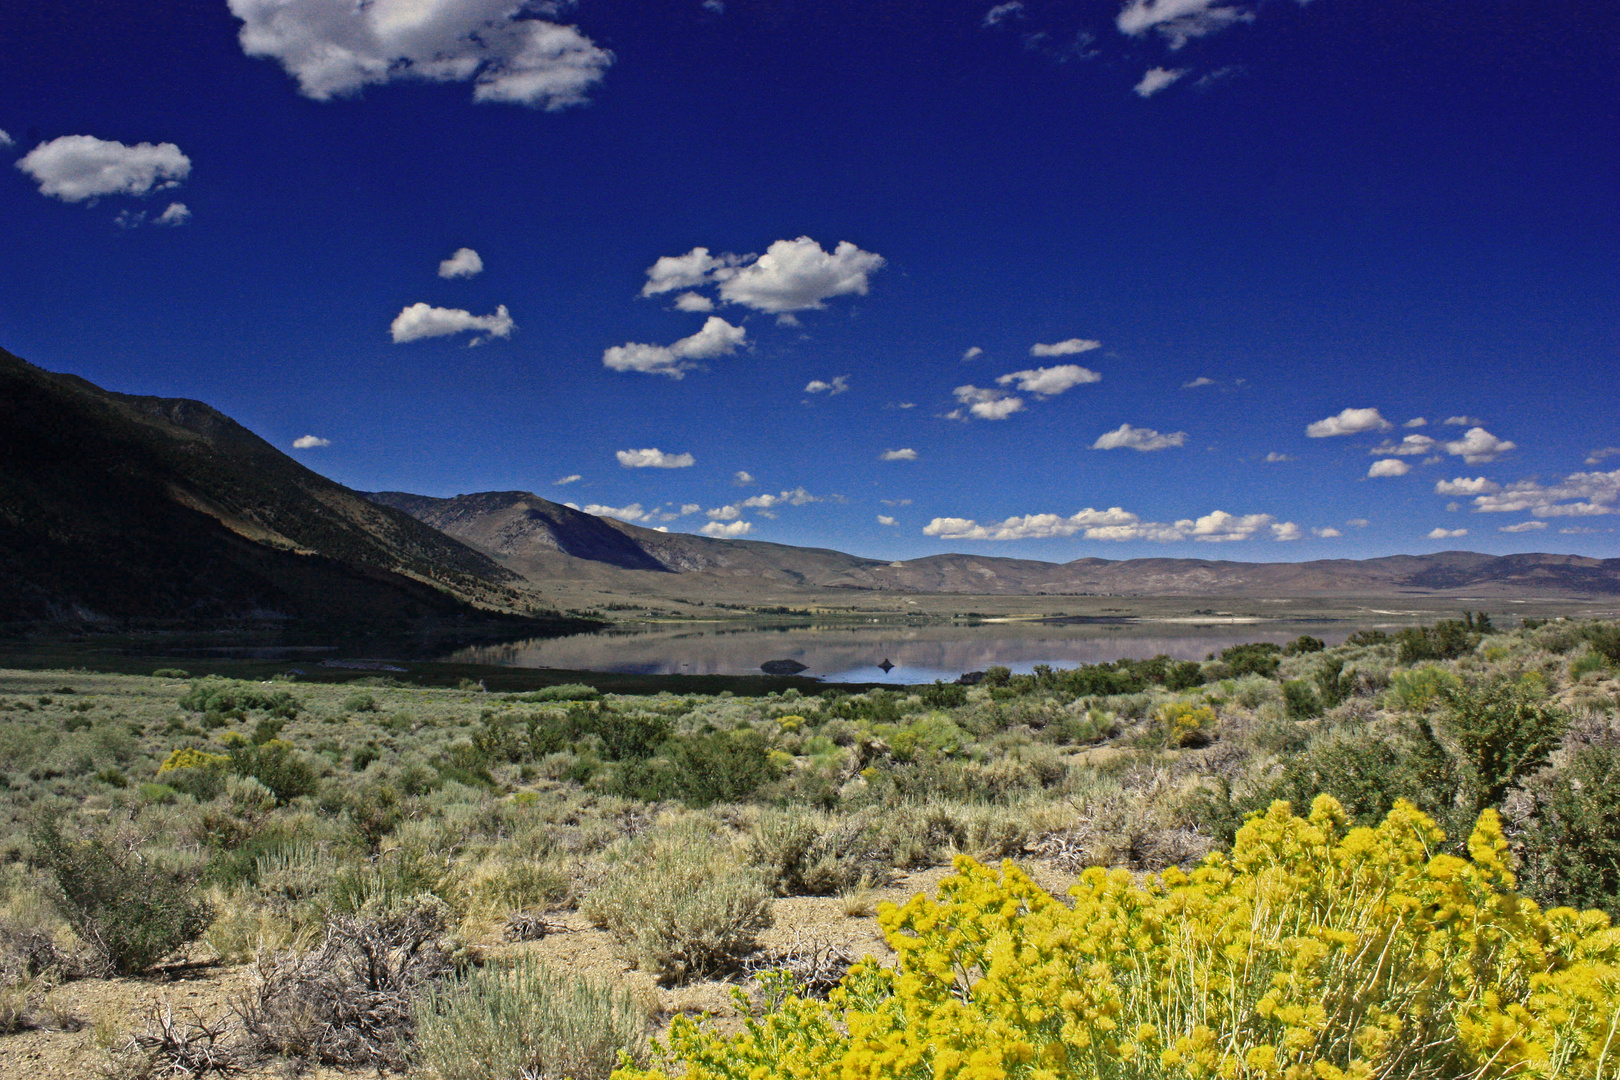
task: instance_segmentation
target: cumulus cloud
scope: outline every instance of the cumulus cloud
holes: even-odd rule
[[[1062,341],[1049,344],[1036,343],[1029,348],[1030,355],[1037,357],[1050,357],[1074,355],[1102,347],[1100,341],[1072,338]]]
[[[1607,458],[1615,455],[1620,454],[1620,447],[1615,447],[1610,446],[1595,449],[1590,452],[1584,463],[1590,465],[1597,465]]]
[[[972,346],[965,350],[962,356],[962,361],[970,361],[982,355],[984,351],[980,346]]]
[[[587,90],[600,79],[614,57],[575,28],[529,16],[531,10],[547,11],[559,5],[523,0],[375,0],[364,4],[346,0],[229,0],[230,11],[243,22],[238,38],[246,55],[274,59],[297,81],[303,94],[318,101],[355,93],[366,86],[401,79],[473,83],[475,101],[515,103],[554,110],[585,102]]]
[[[800,506],[821,501],[801,487],[788,491],[775,495],[767,493],[750,497],[742,502],[743,507],[767,509],[782,505]]]
[[[1436,441],[1430,437],[1415,434],[1406,436],[1398,442],[1389,440],[1367,451],[1371,454],[1379,456],[1419,456],[1430,453],[1436,445]]]
[[[1269,526],[1275,540],[1281,542],[1296,540],[1303,536],[1303,530],[1295,523],[1289,522],[1273,523]]]
[[[900,448],[898,449],[886,449],[880,456],[880,461],[914,461],[918,459],[918,453],[912,448]]]
[[[1457,415],[1446,418],[1442,423],[1448,426],[1474,426],[1483,423],[1479,418],[1463,415]]]
[[[469,278],[478,274],[484,269],[483,262],[479,254],[471,248],[463,247],[457,250],[448,258],[440,262],[437,275],[444,279]]]
[[[1092,445],[1092,449],[1110,450],[1117,448],[1126,448],[1142,452],[1154,451],[1183,446],[1187,438],[1187,432],[1161,433],[1150,428],[1136,428],[1126,423],[1115,430],[1101,435]]]
[[[660,257],[648,271],[641,295],[651,296],[674,290],[689,290],[715,285],[722,301],[791,319],[791,312],[824,308],[826,300],[840,295],[867,295],[870,275],[885,266],[886,259],[844,240],[830,253],[807,235],[792,240],[777,240],[761,255],[711,254],[708,248],[698,247],[683,255]]]
[[[1420,428],[1425,426],[1429,423],[1425,417],[1420,416],[1409,419],[1401,425],[1405,428]]]
[[[485,316],[476,316],[465,310],[434,307],[424,303],[417,303],[404,308],[393,321],[389,329],[394,343],[403,343],[431,337],[448,336],[467,331],[477,332],[480,336],[474,338],[471,344],[478,344],[495,337],[508,338],[516,326],[504,305],[499,305],[495,313]]]
[[[734,473],[732,483],[736,486],[748,486],[755,483],[755,478],[749,473],[743,470],[739,470]]]
[[[875,516],[878,523],[884,526],[893,526],[897,525],[897,519],[891,516],[880,514]]]
[[[835,376],[831,381],[824,381],[819,379],[813,380],[806,385],[805,392],[814,394],[819,393],[827,393],[831,396],[843,393],[849,389],[847,375]]]
[[[14,138],[2,129],[0,129],[0,149],[12,147],[15,143]]]
[[[687,291],[677,295],[674,302],[677,309],[684,312],[695,313],[714,311],[715,305],[711,299],[697,292]]]
[[[1153,67],[1146,71],[1139,82],[1133,88],[1133,92],[1144,99],[1153,96],[1175,83],[1187,73],[1187,69],[1168,69],[1161,67]]]
[[[1297,460],[1293,456],[1278,452],[1273,451],[1268,453],[1263,460],[1268,463],[1274,463],[1287,462]]]
[[[294,440],[292,446],[296,449],[307,449],[331,446],[331,440],[310,434],[306,434]]]
[[[1432,539],[1448,539],[1455,538],[1467,535],[1469,531],[1465,528],[1453,529],[1448,529],[1437,527],[1427,534],[1427,538]]]
[[[1396,458],[1386,458],[1374,462],[1370,467],[1367,474],[1368,478],[1404,476],[1411,471],[1411,465]]]
[[[691,453],[668,454],[656,448],[644,448],[642,449],[617,451],[615,456],[622,467],[629,468],[684,468],[693,466],[696,460]]]
[[[1498,527],[1498,531],[1509,533],[1521,533],[1544,530],[1547,526],[1546,521],[1532,519],[1512,525]]]
[[[189,176],[192,162],[174,143],[142,143],[132,146],[87,135],[69,135],[39,144],[15,164],[38,183],[40,193],[71,203],[113,195],[145,196],[180,183]]]
[[[162,226],[177,226],[182,225],[190,221],[193,215],[185,204],[178,202],[171,202],[164,210],[153,219],[154,224]]]
[[[1215,385],[1215,380],[1201,376],[1182,384],[1182,388],[1187,389]]]
[[[1556,484],[1544,485],[1532,480],[1520,481],[1506,485],[1498,492],[1478,494],[1473,500],[1477,512],[1529,512],[1536,518],[1580,516],[1597,516],[1620,512],[1620,469],[1609,472],[1585,472],[1572,474]]]
[[[1463,457],[1464,461],[1469,464],[1487,463],[1494,460],[1503,453],[1516,449],[1516,444],[1511,441],[1499,439],[1481,427],[1474,427],[1469,429],[1461,440],[1444,442],[1443,447],[1450,455]]]
[[[1172,49],[1179,49],[1190,40],[1212,34],[1236,23],[1252,21],[1254,15],[1239,8],[1222,6],[1219,0],[1130,0],[1116,18],[1116,27],[1128,36],[1140,36],[1151,30],[1161,33]]]
[[[700,531],[703,535],[718,538],[735,538],[747,535],[751,532],[752,526],[751,522],[738,520],[726,524],[716,521],[712,521],[704,525]]]
[[[746,329],[741,326],[733,326],[718,316],[710,316],[699,331],[668,346],[632,343],[611,347],[604,352],[603,365],[616,371],[628,371],[665,375],[674,379],[684,378],[684,373],[697,367],[693,361],[730,354],[746,342]]]
[[[934,518],[923,530],[924,534],[948,539],[1001,540],[1041,539],[1079,535],[1091,540],[1172,542],[1190,540],[1205,542],[1224,542],[1248,539],[1261,529],[1276,525],[1275,518],[1268,514],[1234,515],[1219,510],[1195,519],[1184,519],[1171,523],[1147,522],[1118,506],[1104,510],[1087,508],[1067,517],[1050,513],[1010,517],[999,523],[981,524],[970,518]],[[1292,539],[1291,532],[1298,527],[1285,522],[1277,539]]]
[[[1342,536],[1341,530],[1331,527],[1312,527],[1311,533],[1321,538],[1334,538]]]
[[[1044,397],[1057,395],[1074,386],[1101,381],[1102,376],[1094,371],[1078,365],[1069,364],[1018,371],[998,377],[996,383],[1002,386],[1016,383],[1018,390]]]
[[[1451,480],[1439,480],[1435,486],[1435,493],[1442,495],[1469,495],[1492,494],[1501,490],[1500,485],[1484,477],[1469,478],[1458,477]]]
[[[957,387],[952,391],[957,400],[968,408],[970,414],[981,419],[992,420],[1002,420],[1024,409],[1023,400],[1004,391],[991,388],[979,388],[970,384]],[[959,416],[962,410],[957,410],[952,416]]]
[[[1388,431],[1393,426],[1384,419],[1376,408],[1346,408],[1336,415],[1310,424],[1305,431],[1308,437],[1319,438],[1353,434],[1368,431]]]
[[[581,474],[571,474],[553,481],[554,485],[561,486],[572,484],[581,481],[583,478]]]
[[[1006,19],[1016,16],[1022,16],[1024,7],[1022,0],[1007,0],[1007,2],[996,4],[987,11],[981,25],[986,28],[996,26]]]
[[[706,516],[715,521],[724,521],[735,520],[741,517],[742,511],[737,505],[726,505],[721,507],[706,511]]]

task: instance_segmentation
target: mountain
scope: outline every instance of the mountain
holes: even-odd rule
[[[218,411],[197,401],[114,394],[75,376],[46,372],[0,349],[0,623],[20,624],[66,619],[94,623],[202,626],[241,622],[379,627],[486,618],[490,611],[519,611],[533,596],[521,574],[399,510],[384,507],[307,469]]]
[[[368,496],[382,505],[397,508],[487,554],[536,582],[580,581],[632,595],[699,597],[716,589],[736,597],[749,586],[779,589],[999,595],[1058,594],[1192,596],[1390,596],[1398,594],[1569,597],[1620,596],[1620,561],[1551,554],[1494,556],[1464,551],[1370,559],[1269,563],[1190,559],[1084,559],[1061,563],[951,553],[895,562],[857,557],[836,551],[663,532],[578,511],[527,492],[489,492],[444,499],[382,491]]]

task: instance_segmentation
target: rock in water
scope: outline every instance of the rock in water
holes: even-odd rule
[[[887,657],[878,666],[880,670],[881,670],[886,674],[895,667]]]
[[[807,665],[791,659],[778,659],[768,661],[760,665],[760,669],[769,675],[794,675],[807,669]]]

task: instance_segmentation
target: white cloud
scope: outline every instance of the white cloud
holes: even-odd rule
[[[1016,382],[1018,390],[1042,397],[1057,395],[1074,386],[1101,381],[1101,375],[1082,366],[1070,364],[1019,371],[998,377],[996,381],[998,385],[1004,386]]]
[[[728,505],[706,511],[706,516],[715,521],[727,521],[739,519],[742,513],[741,509],[735,505]]]
[[[704,525],[700,531],[704,535],[719,538],[734,538],[744,536],[751,532],[753,526],[750,522],[738,520],[727,524],[723,524],[717,521],[712,521]]]
[[[970,361],[982,355],[984,351],[980,346],[972,346],[963,352],[962,361]]]
[[[748,486],[755,483],[755,479],[749,472],[742,470],[738,470],[734,474],[732,483],[736,486]]]
[[[1314,527],[1310,530],[1313,534],[1321,538],[1335,538],[1343,535],[1338,529],[1331,527]]]
[[[1184,519],[1171,523],[1144,522],[1135,514],[1114,507],[1104,511],[1088,508],[1068,517],[1049,513],[1006,518],[1003,522],[983,525],[972,519],[956,518],[934,518],[923,530],[924,534],[949,539],[998,540],[1021,540],[1071,536],[1078,533],[1091,540],[1172,542],[1190,540],[1205,542],[1224,542],[1248,539],[1261,529],[1275,525],[1275,518],[1270,514],[1233,515],[1220,510],[1196,519]],[[1286,534],[1294,527],[1285,522],[1282,532]],[[1292,539],[1292,535],[1278,535],[1280,539]]]
[[[694,313],[709,312],[715,308],[714,302],[709,298],[697,292],[686,291],[681,293],[675,297],[675,306],[679,311]]]
[[[6,132],[0,128],[0,148],[8,148],[15,145],[15,140]]]
[[[880,456],[880,461],[914,461],[918,459],[918,453],[912,448],[900,448],[898,449],[887,449]]]
[[[614,59],[576,28],[525,16],[530,8],[546,11],[562,6],[523,0],[375,0],[364,4],[346,0],[229,0],[230,11],[243,22],[238,38],[246,55],[276,59],[298,82],[302,93],[318,101],[355,93],[366,86],[404,79],[444,82],[473,82],[475,101],[508,102],[555,110],[585,102],[585,94]]]
[[[193,215],[185,204],[178,202],[171,202],[158,216],[153,219],[154,224],[162,226],[177,226],[182,225],[190,221]]]
[[[1308,437],[1319,438],[1353,434],[1371,430],[1388,431],[1393,426],[1384,419],[1376,408],[1346,408],[1336,415],[1310,424],[1305,431]]]
[[[733,255],[711,256],[708,247],[696,247],[684,255],[660,257],[646,272],[648,278],[640,294],[645,297],[676,290],[700,287],[710,283],[710,276],[715,270],[736,266],[741,258]]]
[[[772,314],[823,308],[825,299],[850,294],[867,295],[869,275],[886,265],[883,256],[861,250],[849,241],[840,242],[831,254],[823,250],[817,242],[804,235],[795,240],[777,240],[756,260],[724,275],[719,284],[720,299]]]
[[[1353,518],[1348,520],[1344,523],[1354,528],[1367,528],[1370,524],[1370,520],[1363,518]]]
[[[1396,458],[1386,458],[1373,462],[1367,473],[1368,478],[1404,476],[1411,471],[1411,465]]]
[[[790,491],[784,491],[777,495],[763,494],[750,497],[741,504],[746,507],[769,509],[783,504],[797,506],[822,501],[809,493],[802,486]]]
[[[970,384],[956,387],[953,392],[957,400],[968,407],[968,411],[974,416],[988,420],[1002,420],[1024,409],[1023,400],[1004,391],[988,388],[979,388]]]
[[[1092,445],[1092,449],[1112,450],[1118,447],[1144,452],[1184,446],[1187,438],[1187,432],[1175,432],[1163,434],[1150,428],[1136,428],[1126,423],[1115,430],[1101,435]]]
[[[31,176],[39,185],[40,193],[71,203],[112,195],[144,196],[176,185],[189,176],[192,162],[174,143],[142,143],[132,146],[87,135],[69,135],[42,143],[16,162],[16,167]]]
[[[1597,516],[1620,512],[1620,469],[1609,472],[1588,472],[1572,474],[1559,483],[1545,486],[1530,480],[1508,484],[1498,492],[1476,495],[1473,501],[1477,512],[1529,512],[1536,517]]]
[[[1274,523],[1269,526],[1273,534],[1274,541],[1282,542],[1297,540],[1303,536],[1303,530],[1295,523],[1289,522]]]
[[[723,14],[725,9],[723,0],[703,0],[702,7],[707,10],[715,14]]]
[[[553,481],[553,485],[562,486],[572,484],[581,481],[583,478],[581,474],[572,474]]]
[[[1203,387],[1204,386],[1215,385],[1215,380],[1201,376],[1182,384],[1182,388],[1186,389]]]
[[[1413,428],[1422,428],[1428,424],[1427,418],[1419,416],[1410,419],[1402,424],[1402,427],[1410,429]]]
[[[1139,81],[1133,88],[1133,92],[1145,99],[1155,95],[1175,83],[1187,73],[1187,69],[1168,69],[1156,66],[1147,70]]]
[[[1007,0],[1007,2],[999,3],[989,9],[983,18],[982,26],[986,28],[992,27],[1011,17],[1022,16],[1024,7],[1022,0]]]
[[[897,525],[897,519],[891,516],[880,514],[875,516],[878,523],[884,526],[893,526]]]
[[[1382,444],[1369,450],[1369,454],[1381,456],[1419,456],[1430,453],[1436,445],[1436,441],[1428,436],[1415,434],[1406,436],[1398,443],[1388,439]]]
[[[1588,465],[1597,465],[1607,458],[1620,453],[1620,447],[1614,447],[1610,446],[1595,449],[1590,452],[1584,463]]]
[[[848,390],[848,375],[841,375],[833,378],[830,382],[817,379],[812,381],[806,385],[804,392],[813,394],[826,392],[831,396],[843,393]]]
[[[631,343],[606,349],[603,358],[604,366],[614,370],[666,375],[674,379],[684,378],[684,373],[697,367],[693,360],[710,358],[731,353],[746,342],[746,329],[741,326],[733,326],[718,316],[710,316],[699,331],[668,346]]]
[[[1274,463],[1287,462],[1297,460],[1293,456],[1278,452],[1273,451],[1268,453],[1263,460],[1268,463]]]
[[[1503,453],[1517,448],[1514,442],[1499,439],[1481,427],[1474,427],[1469,429],[1461,440],[1445,442],[1443,446],[1447,453],[1462,457],[1467,464],[1487,463],[1494,460]]]
[[[691,453],[668,454],[656,448],[644,448],[642,449],[617,451],[615,456],[622,467],[629,468],[684,468],[693,466],[696,460]]]
[[[1437,527],[1427,534],[1427,538],[1432,539],[1449,539],[1464,536],[1468,534],[1468,530],[1465,528],[1453,529],[1449,530],[1439,527]]]
[[[1029,351],[1030,355],[1037,357],[1050,357],[1074,355],[1102,347],[1100,341],[1072,338],[1060,342],[1048,344],[1037,343],[1032,345]]]
[[[1442,423],[1449,426],[1473,426],[1481,424],[1483,421],[1475,417],[1459,415],[1446,418]]]
[[[1130,0],[1116,18],[1116,27],[1128,36],[1139,36],[1153,29],[1165,37],[1172,49],[1179,49],[1192,39],[1212,34],[1238,22],[1252,21],[1254,15],[1239,8],[1220,6],[1220,0]]]
[[[589,504],[581,508],[586,513],[594,516],[605,517],[612,517],[631,522],[641,521],[648,516],[643,507],[638,503],[633,503],[628,506],[619,508],[597,504]]]
[[[1521,533],[1544,530],[1547,526],[1547,522],[1540,520],[1528,520],[1512,525],[1499,527],[1498,531],[1509,533]]]
[[[466,310],[433,307],[425,303],[417,303],[404,308],[393,321],[389,329],[394,343],[403,343],[426,338],[452,335],[466,331],[475,331],[484,336],[475,337],[472,344],[478,344],[495,337],[508,338],[516,326],[504,305],[499,305],[495,313],[487,316],[475,316]]]
[[[331,446],[331,440],[313,435],[307,434],[296,439],[292,444],[294,449],[308,449]]]
[[[904,498],[896,500],[883,499],[879,501],[884,505],[892,507],[912,505],[913,500],[909,498]]]
[[[1442,495],[1469,495],[1492,494],[1501,490],[1500,485],[1484,477],[1470,478],[1458,477],[1451,480],[1439,480],[1435,486],[1435,493]]]
[[[129,229],[138,227],[145,223],[147,215],[145,211],[139,211],[127,209],[121,211],[115,215],[113,220],[120,228]]]
[[[440,262],[437,275],[444,279],[463,278],[471,278],[484,270],[483,262],[479,254],[471,248],[463,247],[457,250],[448,258]]]

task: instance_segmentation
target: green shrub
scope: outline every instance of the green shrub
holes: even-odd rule
[[[717,802],[734,802],[746,799],[762,786],[776,779],[781,772],[769,756],[769,749],[762,735],[751,729],[678,737],[667,743],[665,752],[672,768],[674,792],[689,805],[702,807]]]
[[[1516,679],[1500,675],[1474,687],[1463,684],[1442,687],[1441,694],[1443,732],[1452,745],[1476,813],[1488,807],[1499,806],[1510,787],[1545,764],[1569,726],[1569,715],[1547,699],[1545,684],[1537,676],[1529,675]]]
[[[260,745],[240,741],[230,749],[231,768],[238,776],[254,778],[266,787],[280,804],[284,804],[298,797],[315,794],[320,786],[314,769],[290,743],[279,739],[272,739]]]
[[[1423,626],[1406,628],[1398,633],[1395,639],[1398,644],[1398,662],[1406,665],[1427,660],[1442,660],[1455,659],[1470,651],[1478,644],[1480,633],[1476,632],[1476,625],[1471,614],[1468,620],[1440,620],[1432,628]],[[1490,626],[1487,618],[1484,626]]]
[[[1283,648],[1283,653],[1290,656],[1319,652],[1325,650],[1325,643],[1321,640],[1308,635],[1302,635]]]
[[[924,705],[933,709],[948,709],[961,707],[967,703],[968,687],[957,684],[948,684],[936,679],[934,685],[922,689],[921,696]]]
[[[757,934],[771,924],[770,890],[759,871],[743,863],[700,819],[688,818],[618,842],[606,852],[607,872],[601,884],[584,898],[579,910],[596,925],[610,931],[635,966],[663,982],[680,982],[727,968],[755,948]]]
[[[54,899],[74,931],[97,953],[109,971],[126,976],[146,969],[200,937],[210,921],[210,909],[197,897],[194,880],[189,874],[164,868],[138,851],[97,838],[81,840],[64,837],[58,820],[46,817],[31,832],[37,858],[53,878],[56,886]]]
[[[168,668],[161,668],[152,671],[152,677],[156,678],[179,679],[190,679],[190,673],[182,669]]]
[[[1583,635],[1595,651],[1612,664],[1620,664],[1620,624],[1612,623],[1594,623],[1583,627]]]
[[[378,704],[372,694],[361,692],[347,696],[341,706],[343,711],[351,713],[373,713],[378,711]]]
[[[1599,908],[1620,917],[1620,745],[1609,742],[1583,747],[1537,793],[1537,814],[1521,840],[1522,877],[1530,893],[1545,907]]]
[[[287,690],[266,691],[251,683],[226,679],[207,678],[193,682],[189,690],[179,701],[180,707],[189,711],[214,715],[235,720],[245,720],[249,711],[262,711],[283,719],[295,719],[302,708],[302,703]]]
[[[777,895],[833,895],[867,883],[887,881],[892,864],[874,815],[869,811],[843,818],[794,806],[763,812],[749,833],[749,860],[763,872]]]
[[[1307,720],[1320,715],[1323,710],[1322,702],[1310,684],[1302,680],[1287,680],[1282,686],[1288,717],[1293,720]]]
[[[1218,657],[1226,666],[1231,676],[1236,677],[1253,674],[1269,678],[1275,674],[1282,658],[1283,648],[1273,643],[1258,642],[1242,644],[1224,649]]]
[[[635,1064],[644,1064],[648,1056],[647,1015],[630,993],[608,983],[554,971],[525,954],[508,963],[472,970],[430,987],[416,1000],[413,1058],[441,1080],[511,1080],[522,1077],[606,1080],[618,1064],[621,1050]]]

